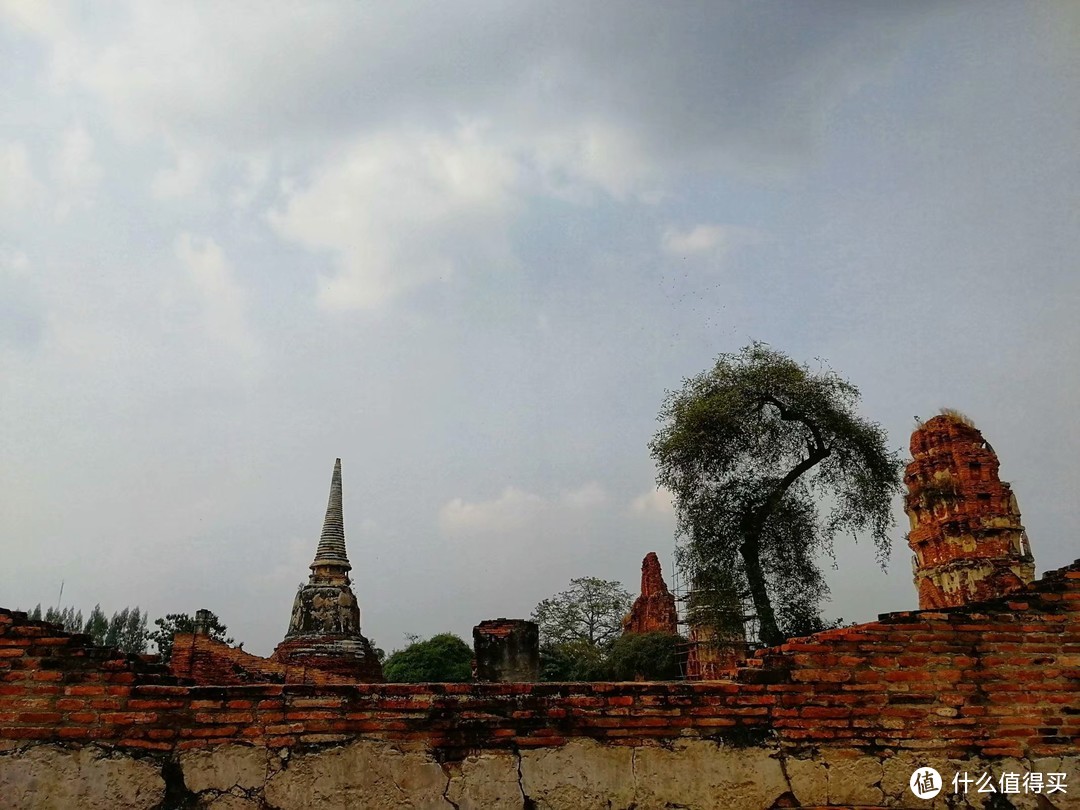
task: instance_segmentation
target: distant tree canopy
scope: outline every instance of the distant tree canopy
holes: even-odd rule
[[[900,488],[902,463],[899,452],[888,450],[884,428],[855,414],[859,390],[830,370],[816,372],[762,343],[753,343],[737,354],[721,354],[713,368],[685,381],[681,390],[669,392],[659,416],[662,426],[649,445],[658,468],[657,481],[674,493],[680,541],[676,557],[687,578],[715,616],[738,616],[744,595],[750,599],[759,624],[760,641],[769,645],[781,643],[788,634],[820,623],[820,604],[829,591],[814,558],[820,552],[830,553],[837,532],[869,532],[883,567],[890,549],[891,501]],[[826,497],[833,506],[826,516],[819,515],[818,500]]]
[[[633,598],[620,582],[591,577],[571,579],[570,588],[538,603],[531,617],[539,626],[541,679],[547,681],[584,681],[608,679],[612,677],[608,667],[609,653],[622,636],[622,622],[632,606]]]
[[[189,633],[194,631],[194,619],[187,613],[168,614],[155,620],[156,631],[148,632],[148,615],[138,607],[126,607],[108,619],[98,603],[84,621],[82,611],[70,606],[62,609],[50,607],[43,612],[40,603],[27,615],[30,619],[58,624],[68,632],[88,635],[96,645],[114,647],[125,653],[146,654],[149,641],[155,642],[163,661],[167,662],[171,659],[173,634],[178,633]],[[234,644],[234,639],[227,637],[227,628],[215,614],[211,613],[209,627],[211,637],[230,645]]]
[[[155,620],[156,630],[150,633],[148,637],[155,642],[158,648],[159,654],[164,662],[170,662],[173,648],[173,636],[177,633],[190,633],[194,631],[195,627],[194,619],[187,613],[174,613]],[[208,626],[210,637],[230,645],[234,644],[234,639],[227,637],[227,628],[214,613],[210,613],[210,618]]]
[[[603,651],[622,633],[622,621],[632,606],[632,595],[617,581],[610,581],[592,577],[583,577],[571,580],[569,589],[540,602],[532,612],[532,620],[538,624],[541,644],[549,646],[581,645]]]
[[[678,635],[660,632],[625,634],[615,641],[609,651],[602,670],[607,679],[620,681],[641,679],[646,680],[671,680],[683,677],[679,659],[679,645],[684,639]]]
[[[29,615],[31,619],[42,620],[62,626],[66,632],[87,634],[98,645],[115,647],[125,653],[142,654],[146,652],[149,635],[147,628],[148,616],[137,607],[132,608],[126,607],[107,618],[100,605],[96,605],[84,622],[82,611],[70,606],[62,609],[50,607],[43,614],[39,603]]]
[[[473,651],[459,636],[449,633],[442,633],[425,640],[413,636],[410,644],[404,648],[391,653],[383,665],[384,678],[388,682],[423,683],[428,682],[466,682],[471,680]]]

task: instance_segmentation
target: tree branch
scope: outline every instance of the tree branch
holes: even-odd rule
[[[772,404],[779,412],[781,420],[801,423],[808,428],[814,439],[814,444],[807,443],[808,455],[787,473],[765,499],[760,507],[750,512],[744,522],[744,537],[756,544],[759,532],[769,514],[773,511],[792,484],[803,474],[830,455],[831,449],[826,444],[818,426],[800,411],[789,407],[770,394],[765,394],[760,397],[761,408],[766,404]]]

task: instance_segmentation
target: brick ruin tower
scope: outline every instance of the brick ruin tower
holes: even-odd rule
[[[295,597],[289,627],[284,640],[274,651],[272,659],[290,665],[311,667],[354,678],[359,682],[382,682],[381,666],[368,640],[361,633],[360,609],[350,586],[351,565],[346,554],[342,504],[341,461],[337,459],[334,467],[328,504],[321,535],[307,584],[301,586]]]
[[[997,597],[1025,587],[1034,578],[1034,561],[1020,517],[1017,501],[1008,484],[999,480],[999,462],[995,452],[971,421],[955,411],[945,410],[913,431],[910,446],[912,457],[904,478],[908,491],[904,505],[912,526],[907,540],[914,553],[913,565],[920,609],[952,607]]]
[[[623,625],[624,633],[639,633],[660,632],[674,634],[678,633],[678,619],[674,595],[670,593],[663,578],[661,565],[655,552],[649,552],[642,562],[641,591]]]

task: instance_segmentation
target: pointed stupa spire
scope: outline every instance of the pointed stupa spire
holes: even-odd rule
[[[352,569],[347,557],[344,532],[342,501],[341,461],[339,457],[335,463],[326,513],[320,539],[314,560],[310,567],[316,575],[328,569],[343,573]]]

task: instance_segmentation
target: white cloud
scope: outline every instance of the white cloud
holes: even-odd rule
[[[57,185],[57,216],[62,219],[75,207],[87,207],[93,203],[93,193],[103,177],[103,170],[94,157],[94,142],[84,127],[77,124],[67,130],[59,148],[54,155],[52,166],[52,175]]]
[[[198,190],[204,179],[205,171],[204,161],[192,151],[178,150],[175,156],[175,166],[160,170],[155,176],[152,183],[152,194],[156,200],[169,200],[189,196]]]
[[[656,487],[640,495],[631,502],[630,511],[632,515],[654,518],[669,518],[674,516],[673,496],[670,491],[662,487]]]
[[[499,497],[490,501],[468,502],[460,498],[455,498],[443,505],[439,511],[439,525],[444,534],[455,537],[465,537],[488,534],[503,534],[536,528],[541,524],[549,525],[579,518],[608,503],[607,493],[598,482],[589,482],[576,489],[563,491],[554,497],[548,498],[510,486],[504,489]]]
[[[210,337],[238,353],[251,358],[258,354],[258,346],[248,323],[246,294],[234,277],[234,271],[220,247],[211,239],[197,237],[184,232],[177,239],[174,246],[176,256],[187,273],[201,301],[205,328]]]
[[[560,497],[560,502],[575,509],[588,509],[604,505],[608,500],[607,493],[599,482],[590,482],[575,490],[564,492]]]
[[[287,193],[284,209],[270,213],[270,222],[280,235],[315,251],[327,251],[334,259],[337,273],[320,279],[318,298],[320,305],[329,310],[371,309],[418,285],[451,276],[466,257],[472,262],[483,256],[508,258],[505,229],[514,201],[510,194],[518,169],[509,156],[485,138],[481,127],[466,126],[447,136],[431,133],[388,133],[357,139],[339,156],[325,163],[302,190]]]
[[[468,502],[460,498],[454,498],[439,509],[439,525],[444,534],[455,536],[500,533],[521,529],[533,521],[547,505],[542,497],[513,487],[506,487],[498,498],[490,501]]]
[[[684,230],[669,226],[662,234],[661,242],[663,250],[669,254],[679,256],[700,255],[713,255],[722,258],[735,248],[760,241],[760,234],[754,230],[740,226],[713,224],[700,224]]]
[[[30,264],[28,256],[19,250],[0,245],[0,275],[22,279],[28,278],[30,274]]]
[[[268,154],[259,154],[246,157],[243,161],[243,179],[233,190],[230,200],[233,207],[241,209],[248,207],[264,187],[269,176],[270,166],[270,160]]]
[[[644,202],[655,202],[660,195],[661,174],[657,165],[630,130],[612,123],[593,120],[578,124],[569,122],[563,127],[537,132],[523,132],[517,136],[520,151],[526,164],[536,167],[538,187],[546,194],[580,204],[593,203],[598,190],[621,202],[634,199]]]
[[[15,209],[25,207],[32,204],[41,198],[44,189],[41,183],[35,177],[26,147],[22,142],[0,142],[0,209]]]

